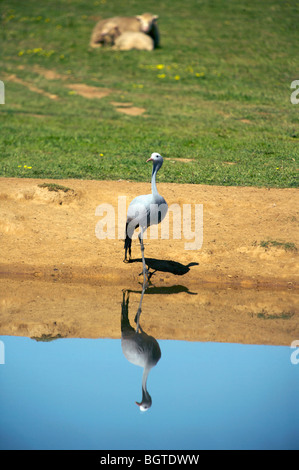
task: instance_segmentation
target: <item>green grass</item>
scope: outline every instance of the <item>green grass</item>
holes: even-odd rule
[[[290,319],[294,316],[294,312],[283,312],[279,314],[270,314],[263,309],[262,312],[261,312],[257,314],[257,318],[267,320],[274,320],[279,319],[286,320]]]
[[[56,192],[60,191],[65,192],[72,191],[71,188],[65,187],[65,186],[53,183],[43,183],[38,185],[39,187],[48,189],[48,191],[52,191]]]
[[[55,335],[57,336],[53,336],[50,334],[41,334],[43,335],[39,337],[35,337],[30,338],[33,339],[37,341],[46,342],[50,342],[54,340],[62,338],[63,337],[59,334]]]
[[[293,252],[297,251],[297,249],[296,245],[292,242],[282,242],[275,240],[269,240],[265,241],[261,241],[259,245],[267,250],[272,247],[275,247],[282,248],[286,251],[293,251]]]
[[[299,121],[299,105],[291,105],[291,81],[299,79],[298,60],[298,30],[299,0],[257,0],[200,0],[166,0],[162,2],[129,0],[128,2],[101,0],[88,2],[72,1],[2,0],[0,4],[1,10],[0,39],[1,43],[0,78],[5,84],[5,105],[0,105],[0,175],[14,177],[148,180],[150,171],[144,161],[155,150],[164,156],[195,160],[187,163],[166,161],[158,181],[245,186],[298,187]],[[88,49],[89,37],[97,16],[107,17],[119,14],[137,14],[149,10],[160,16],[161,47],[153,52],[137,51],[121,52]],[[65,86],[70,83],[80,83],[112,89],[111,94],[101,99],[88,99],[78,95]],[[147,109],[144,116],[128,116],[117,112],[111,101],[128,102]],[[59,99],[53,100],[7,78],[12,74],[42,90],[57,95]],[[52,70],[67,78],[49,80],[37,72],[37,67]]]

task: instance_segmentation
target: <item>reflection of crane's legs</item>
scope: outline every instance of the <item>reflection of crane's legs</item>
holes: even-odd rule
[[[149,274],[147,269],[146,266],[144,254],[143,234],[143,231],[141,228],[140,234],[139,232],[138,236],[140,243],[142,258],[143,267],[144,285],[147,283],[148,283],[149,278]]]
[[[121,329],[122,333],[130,330],[134,331],[135,330],[131,327],[128,316],[129,294],[129,292],[128,290],[124,290],[123,293],[122,307],[121,324]]]
[[[135,317],[135,321],[137,326],[136,327],[136,332],[138,333],[140,328],[141,332],[143,330],[139,324],[140,317],[141,313],[142,310],[141,310],[143,298],[145,291],[146,290],[148,286],[148,282],[146,281],[144,281],[142,289],[142,292],[140,300],[138,309]]]

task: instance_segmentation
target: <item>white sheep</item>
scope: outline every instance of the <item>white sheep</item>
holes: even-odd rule
[[[129,31],[123,33],[115,39],[113,49],[124,51],[132,50],[133,49],[151,51],[154,49],[154,43],[153,39],[149,36],[141,32],[133,32]]]

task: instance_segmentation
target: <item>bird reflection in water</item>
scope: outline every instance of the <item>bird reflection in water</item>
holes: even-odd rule
[[[128,316],[129,296],[130,292],[127,290],[123,292],[122,310],[121,319],[121,343],[123,353],[127,360],[137,366],[143,367],[142,384],[142,402],[136,402],[141,411],[146,411],[152,406],[152,399],[147,389],[147,381],[150,370],[157,364],[161,357],[161,351],[158,342],[154,337],[150,336],[144,332],[140,325],[140,317],[143,298],[146,288],[146,282],[143,286],[139,305],[135,319],[136,328],[133,328],[130,324]]]

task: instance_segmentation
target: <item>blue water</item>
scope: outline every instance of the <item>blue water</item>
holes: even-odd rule
[[[155,368],[151,370],[148,381],[148,388],[153,400],[152,408],[143,414],[134,402],[141,400],[141,385],[142,369],[128,362],[122,354],[120,340],[104,339],[60,339],[50,342],[38,342],[28,338],[1,336],[5,352],[5,364],[0,364],[0,449],[99,449],[103,450],[124,449],[128,450],[185,449],[191,450],[210,449],[299,449],[299,364],[292,364],[290,358],[293,350],[288,347],[171,341],[159,341],[163,357]]]

